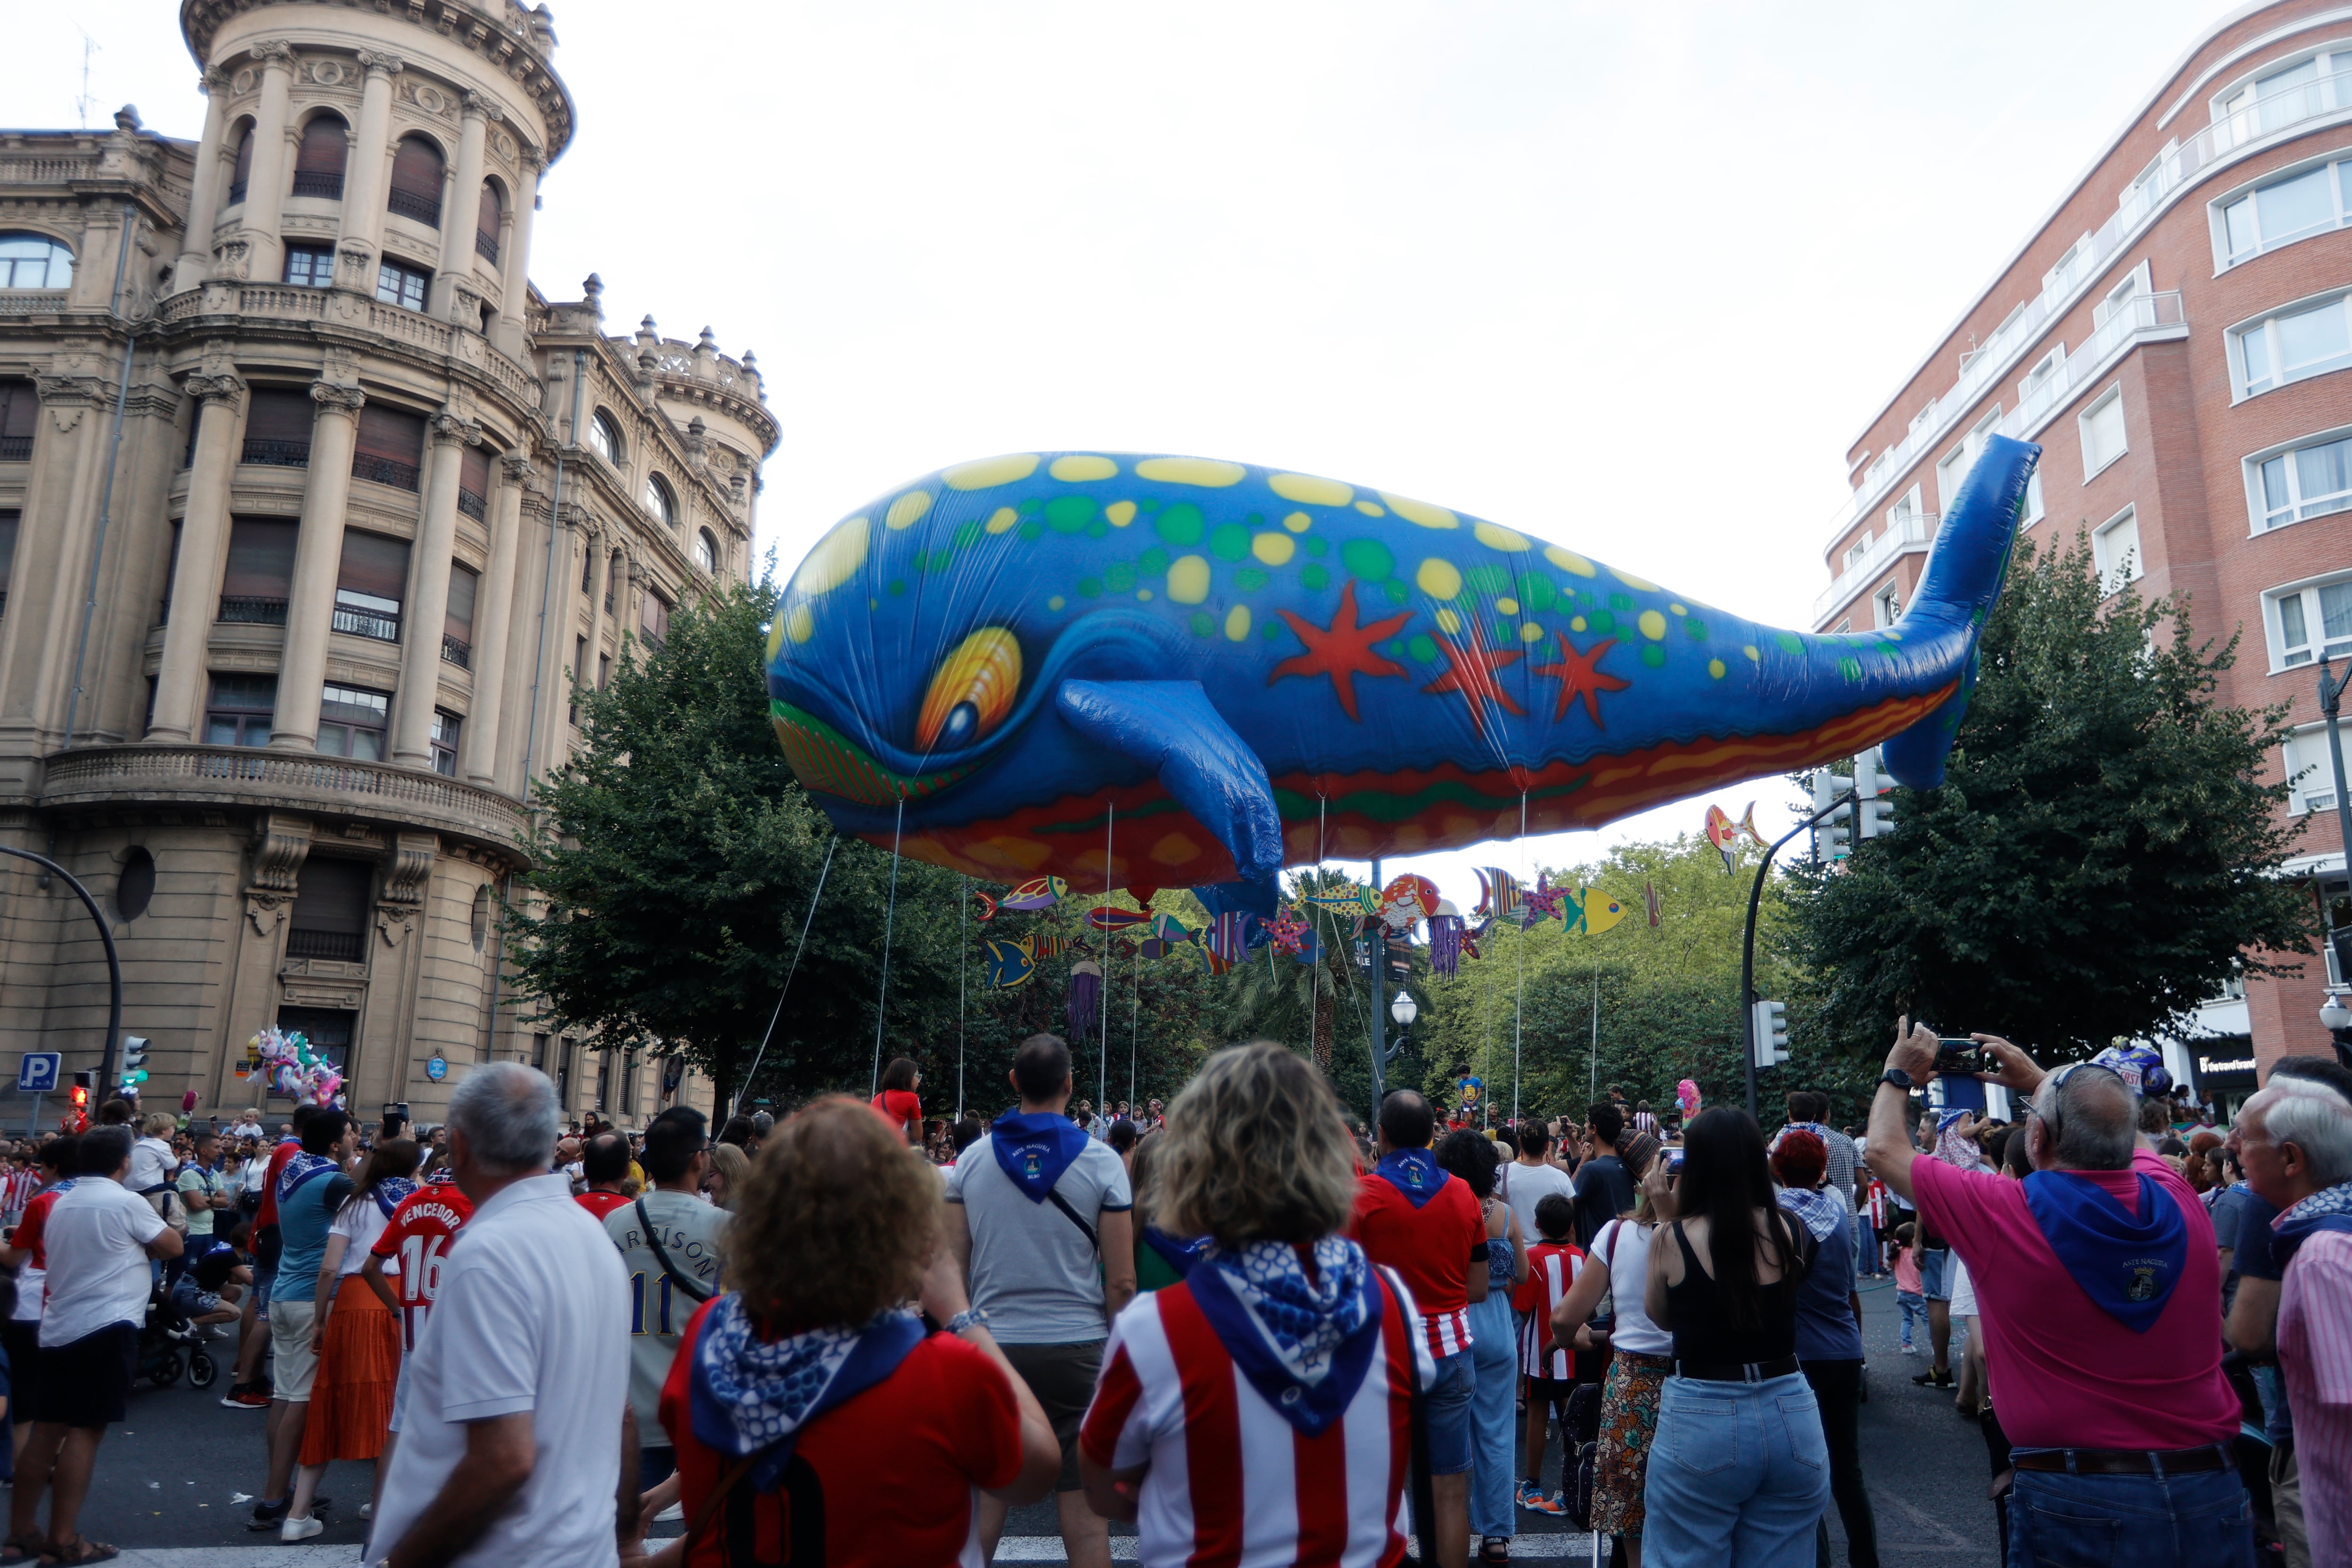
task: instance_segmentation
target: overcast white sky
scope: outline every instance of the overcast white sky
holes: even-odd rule
[[[784,438],[767,468],[761,538],[786,573],[833,520],[907,477],[995,451],[1061,447],[1159,450],[1270,462],[1416,496],[1526,529],[1739,614],[1806,626],[1850,441],[2196,34],[2225,10],[2220,0],[1595,4],[1565,0],[813,5],[795,0],[558,0],[556,64],[579,105],[580,135],[545,181],[531,275],[556,300],[597,271],[614,332],[651,312],[666,335],[756,350]],[[193,139],[202,127],[194,69],[167,0],[68,0],[13,6],[0,67],[0,123],[73,127],[88,33],[93,125],[128,100],[161,132]],[[1455,898],[1475,897],[1468,865],[1517,860],[1508,846],[1413,862]],[[1619,824],[1606,837],[1658,837],[1698,826],[1703,799]],[[1786,825],[1784,784],[1769,779],[1717,797]],[[1535,861],[1583,858],[1594,846],[1571,836],[1527,847]]]

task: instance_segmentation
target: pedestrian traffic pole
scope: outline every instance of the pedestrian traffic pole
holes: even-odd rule
[[[122,1007],[122,983],[117,946],[100,907],[86,887],[62,866],[42,855],[0,844],[0,853],[31,861],[64,880],[83,904],[98,931],[109,972],[110,986],[110,1016],[101,1055],[99,1086],[102,1097],[110,1097],[114,1085],[116,1053],[120,1044]]]
[[[1780,848],[1834,814],[1840,805],[1853,802],[1858,797],[1851,787],[1834,795],[1829,805],[1810,816],[1769,846],[1760,860],[1751,889],[1744,929],[1739,1008],[1744,1046],[1746,1109],[1752,1119],[1758,1115],[1758,1043],[1755,1031],[1754,944],[1761,890],[1774,858]]]

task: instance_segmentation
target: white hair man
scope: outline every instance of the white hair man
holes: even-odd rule
[[[511,1061],[475,1067],[452,1096],[448,1115],[452,1172],[475,1210],[446,1257],[438,1296],[407,1368],[408,1399],[365,1561],[404,1568],[427,1563],[505,1568],[614,1568],[622,1542],[636,1539],[637,1460],[628,1396],[628,1282],[618,1254],[593,1216],[572,1200],[568,1179],[550,1169],[560,1127],[553,1087],[541,1073]]]
[[[2276,1352],[2294,1421],[2294,1447],[2305,1529],[2313,1563],[2352,1563],[2352,1104],[2326,1084],[2274,1075],[2270,1084],[2241,1108],[2229,1142],[2256,1195],[2282,1211],[2272,1223],[2271,1252],[2284,1266],[2275,1327]]]

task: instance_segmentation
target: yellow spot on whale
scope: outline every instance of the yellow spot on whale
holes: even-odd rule
[[[1105,508],[1104,517],[1115,527],[1125,528],[1130,524],[1137,512],[1137,504],[1131,500],[1120,500],[1110,504]]]
[[[1172,831],[1158,839],[1150,851],[1150,858],[1157,864],[1171,866],[1181,866],[1197,858],[1202,851],[1187,834]]]
[[[1066,607],[1066,600],[1063,595],[1054,595],[1047,600],[1047,606],[1050,611],[1057,612]]]
[[[893,531],[904,530],[924,516],[931,507],[932,498],[928,491],[912,490],[898,498],[887,510],[885,519],[887,527]]]
[[[1167,575],[1167,593],[1171,601],[1181,604],[1200,604],[1207,597],[1210,583],[1210,569],[1205,557],[1196,554],[1182,556],[1170,564]]]
[[[1287,533],[1267,531],[1254,535],[1251,545],[1252,552],[1258,561],[1269,566],[1282,566],[1291,560],[1297,548],[1295,540]]]
[[[1727,669],[1721,659],[1714,658],[1709,661],[1707,668],[1712,678],[1718,679],[1724,679]]]
[[[1531,621],[1522,625],[1519,629],[1520,639],[1524,642],[1532,643],[1541,641],[1545,634],[1541,626]]]
[[[1612,568],[1612,573],[1621,583],[1638,591],[1648,592],[1657,592],[1659,585],[1615,568]]]
[[[1687,608],[1680,603],[1671,603],[1668,606],[1669,612],[1677,616],[1684,616],[1687,615]]]
[[[1302,533],[1311,528],[1312,520],[1306,512],[1295,512],[1285,517],[1282,521],[1284,528],[1294,533]]]
[[[1195,458],[1162,457],[1144,459],[1135,465],[1135,473],[1140,478],[1156,482],[1181,484],[1203,488],[1227,488],[1240,481],[1246,472],[1242,465],[1227,461]]]
[[[1066,455],[1056,459],[1049,466],[1048,472],[1055,479],[1066,482],[1080,482],[1099,480],[1115,477],[1118,471],[1116,462],[1106,457],[1091,455]]]
[[[1364,515],[1377,517],[1385,515],[1385,510],[1378,504],[1368,500],[1359,500],[1353,503],[1356,509]]]
[[[1642,612],[1638,621],[1639,627],[1644,636],[1654,641],[1664,638],[1665,631],[1665,617],[1654,609]]]
[[[1446,509],[1382,491],[1381,499],[1396,514],[1417,525],[1431,529],[1448,530],[1458,528],[1459,521],[1454,513]]]
[[[957,465],[942,471],[940,479],[950,489],[965,491],[992,488],[1026,479],[1034,472],[1040,458],[1034,454],[1011,454]]]
[[[786,637],[787,617],[780,616],[773,619],[765,643],[765,659],[772,663],[781,651]]]
[[[985,526],[986,531],[992,535],[1001,534],[1011,530],[1017,525],[1020,517],[1013,507],[1001,507],[992,515]]]
[[[1433,557],[1424,559],[1418,569],[1415,579],[1416,585],[1424,593],[1437,599],[1451,600],[1458,596],[1463,586],[1460,571],[1449,561]]]
[[[1490,522],[1480,521],[1474,523],[1474,536],[1482,543],[1492,549],[1511,552],[1526,552],[1532,547],[1532,542],[1520,533]]]
[[[1574,552],[1555,545],[1547,545],[1544,550],[1545,558],[1556,567],[1587,578],[1597,576],[1596,568],[1591,561]]]
[[[1348,504],[1353,497],[1353,488],[1349,484],[1318,477],[1287,473],[1271,475],[1267,481],[1270,489],[1280,498],[1296,503],[1337,507]]]
[[[857,516],[837,524],[805,558],[790,585],[793,592],[811,596],[826,594],[846,583],[863,565],[869,547],[870,534],[867,517]]]
[[[1229,612],[1223,626],[1223,634],[1228,640],[1239,642],[1244,640],[1249,635],[1252,618],[1249,607],[1245,605],[1236,605]]]
[[[1501,614],[1507,616],[1516,616],[1519,610],[1519,605],[1516,599],[1506,596],[1497,598],[1495,602],[1495,608]]]
[[[1136,597],[1140,602],[1150,602],[1154,596],[1152,591],[1147,587],[1137,590]]]
[[[786,618],[785,629],[792,641],[797,644],[808,642],[814,634],[814,618],[809,605],[803,604],[793,607]]]
[[[1754,645],[1743,645],[1742,652],[1753,662],[1761,662],[1759,648]]]
[[[1587,630],[1587,622],[1585,617],[1580,616],[1572,618],[1570,624],[1570,629],[1579,632],[1583,632]]]
[[[1452,607],[1443,607],[1436,614],[1435,620],[1440,628],[1448,635],[1458,635],[1463,624],[1460,616]]]

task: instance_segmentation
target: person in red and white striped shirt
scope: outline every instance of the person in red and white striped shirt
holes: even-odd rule
[[[1101,1515],[1138,1524],[1138,1563],[1164,1568],[1193,1563],[1338,1568],[1391,1568],[1403,1559],[1402,1508],[1411,1451],[1411,1397],[1437,1375],[1408,1286],[1343,1234],[1354,1199],[1352,1142],[1330,1089],[1301,1057],[1265,1042],[1219,1051],[1171,1108],[1157,1152],[1150,1221],[1170,1234],[1210,1237],[1211,1245],[1184,1280],[1135,1299],[1115,1321],[1079,1439],[1080,1474],[1089,1504]]]
[[[1541,1199],[1535,1210],[1540,1240],[1528,1249],[1527,1275],[1515,1292],[1513,1307],[1526,1316],[1520,1329],[1520,1369],[1525,1380],[1526,1432],[1523,1479],[1516,1498],[1521,1507],[1554,1515],[1566,1513],[1565,1502],[1557,1496],[1546,1498],[1540,1486],[1550,1418],[1556,1407],[1565,1445],[1569,1443],[1568,1406],[1575,1378],[1575,1354],[1554,1342],[1551,1318],[1580,1273],[1586,1253],[1574,1243],[1575,1208],[1569,1197],[1553,1193]]]

